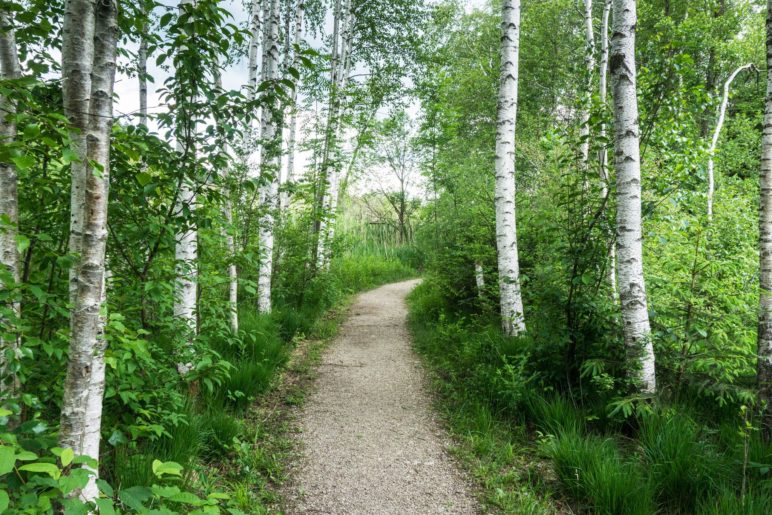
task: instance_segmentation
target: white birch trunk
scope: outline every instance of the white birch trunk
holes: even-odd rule
[[[609,53],[609,22],[612,5],[612,0],[605,0],[601,25],[601,51],[599,69],[599,97],[601,105],[605,111],[607,104],[608,84],[607,86]],[[604,201],[609,195],[608,154],[605,142],[599,152],[599,171],[601,183],[601,194]],[[613,299],[618,298],[616,272],[616,254],[615,245],[611,244],[609,248],[608,261],[608,281],[610,285]],[[607,134],[606,124],[602,123],[600,129],[601,139],[605,141]]]
[[[180,231],[176,234],[175,255],[176,272],[175,295],[173,310],[174,317],[184,323],[188,333],[184,336],[191,344],[197,332],[197,316],[198,240],[198,231],[194,223]],[[192,179],[185,177],[180,183],[180,190],[176,199],[175,212],[176,216],[182,216],[186,209],[193,216],[196,210],[197,199],[195,183],[190,183]],[[195,151],[187,147],[191,146],[192,134],[184,134],[178,130],[177,151],[182,155]],[[182,376],[191,370],[192,364],[184,359],[178,366],[178,370]],[[179,4],[181,11],[186,4],[191,4],[193,0],[181,0]],[[195,126],[188,130],[196,131]]]
[[[712,138],[708,153],[709,158],[707,170],[708,176],[707,207],[707,215],[709,223],[713,218],[713,208],[715,188],[715,181],[714,170],[715,168],[714,159],[721,131],[723,127],[729,100],[730,88],[732,83],[738,75],[743,71],[755,67],[751,62],[735,69],[724,84],[722,100],[719,108],[719,112],[716,126]]]
[[[287,156],[287,165],[285,179],[287,183],[293,182],[295,173],[295,159],[297,132],[297,120],[298,110],[297,106],[298,96],[298,92],[300,85],[300,79],[298,79],[292,92],[291,96],[290,115],[288,131]],[[305,0],[299,0],[296,13],[293,41],[295,45],[299,45],[301,41],[305,8]],[[283,210],[289,205],[289,195],[283,192],[280,202],[280,209]],[[292,68],[299,69],[300,62],[298,51],[293,50]]]
[[[7,218],[7,224],[0,225],[0,265],[8,271],[14,284],[20,283],[20,257],[17,244],[18,226],[18,191],[17,172],[15,166],[10,163],[0,163],[0,217]],[[12,80],[21,77],[21,71],[11,13],[3,9],[0,13],[0,76],[3,80]],[[20,338],[18,335],[5,340],[0,335],[0,401],[15,394],[18,389],[18,380],[15,374],[9,376],[6,358],[7,352],[18,357]],[[9,145],[15,141],[17,132],[15,118],[17,111],[16,103],[12,99],[0,96],[0,144]],[[19,301],[13,301],[11,307],[17,319],[21,316],[21,307]],[[0,282],[0,290],[6,287]],[[6,322],[0,318],[0,323]]]
[[[504,0],[502,6],[501,63],[495,153],[495,202],[501,318],[503,333],[508,336],[516,336],[526,331],[520,284],[516,224],[515,143],[519,71],[520,0]]]
[[[316,266],[318,270],[325,269],[327,260],[329,243],[327,239],[329,232],[328,226],[330,222],[329,215],[331,204],[331,193],[332,185],[338,181],[335,175],[335,167],[331,165],[331,156],[335,151],[337,143],[335,139],[337,135],[335,123],[337,116],[338,102],[337,98],[340,84],[340,52],[339,47],[342,7],[341,0],[335,0],[331,59],[331,75],[328,113],[321,169],[321,182],[320,186],[322,190],[321,209],[317,239]]]
[[[140,124],[147,126],[148,120],[148,112],[147,101],[148,97],[147,74],[147,62],[148,50],[147,33],[142,33],[137,58],[137,68],[139,87],[139,118]],[[142,25],[147,32],[149,23],[146,22]],[[144,14],[148,16],[151,14],[149,12]]]
[[[72,448],[76,455],[87,455],[98,461],[104,384],[104,318],[102,314],[105,292],[105,255],[107,236],[107,209],[108,205],[110,136],[112,124],[112,99],[116,64],[117,26],[117,5],[115,1],[93,2],[86,0],[68,0],[65,6],[62,52],[63,93],[65,112],[74,129],[73,149],[83,162],[72,169],[72,199],[71,252],[77,256],[71,275],[71,330],[67,372],[64,387],[59,438],[62,446]],[[84,500],[92,500],[99,495],[94,476],[79,494]]]
[[[610,62],[613,89],[615,142],[615,159],[617,194],[617,239],[619,291],[625,344],[629,352],[637,361],[637,379],[643,392],[654,393],[656,389],[655,362],[647,306],[647,298],[643,270],[643,245],[641,203],[642,199],[638,103],[636,93],[635,30],[637,21],[636,0],[614,0],[613,23]]]
[[[760,402],[767,404],[763,417],[763,424],[767,437],[772,431],[772,0],[768,0],[766,29],[767,39],[766,57],[767,61],[767,84],[763,130],[760,178],[760,217],[759,221],[760,235],[759,249],[760,263],[760,305],[758,335],[758,348],[757,377]]]
[[[583,110],[581,113],[580,142],[580,160],[582,171],[586,172],[589,167],[590,133],[590,110],[592,95],[592,78],[595,72],[595,46],[592,5],[592,0],[584,0],[585,45],[586,89],[584,93]]]
[[[258,312],[269,313],[272,309],[271,296],[273,265],[274,229],[276,212],[278,207],[278,187],[281,162],[281,116],[277,101],[274,96],[272,100],[263,110],[261,125],[261,141],[263,145],[263,154],[261,170],[261,182],[259,196],[261,200],[263,213],[260,220],[258,235],[259,239],[260,267],[258,277]],[[279,79],[280,51],[280,0],[267,0],[264,7],[264,17],[266,25],[263,41],[263,79],[267,81],[275,81]]]
[[[229,306],[230,324],[231,330],[234,334],[238,333],[239,326],[238,311],[238,270],[235,262],[236,254],[236,244],[234,234],[233,213],[233,209],[230,192],[226,184],[222,189],[221,193],[224,199],[224,203],[222,209],[226,225],[224,233],[228,255],[230,262],[228,266],[229,288]],[[216,84],[219,91],[223,91],[221,74],[218,70],[216,77]],[[225,154],[230,154],[230,148],[226,142],[224,150]],[[231,171],[227,170],[224,173],[224,178],[228,179]]]
[[[333,50],[333,74],[332,83],[334,88],[331,92],[329,124],[331,136],[326,153],[326,186],[324,198],[322,204],[322,224],[320,232],[320,244],[317,257],[317,266],[321,269],[327,269],[331,261],[331,247],[335,237],[335,224],[340,192],[341,163],[340,154],[340,142],[342,135],[342,125],[341,121],[342,109],[341,95],[347,86],[352,61],[350,57],[354,16],[351,7],[351,0],[343,0],[343,4],[336,2],[336,16],[341,21],[334,28],[333,42],[336,46]]]
[[[474,265],[475,271],[475,281],[478,294],[478,297],[481,298],[484,296],[485,280],[484,275],[484,271],[481,262],[476,261]]]

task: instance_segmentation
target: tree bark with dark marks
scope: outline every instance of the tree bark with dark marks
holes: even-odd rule
[[[643,269],[642,199],[639,119],[636,84],[635,37],[637,17],[635,0],[614,0],[610,63],[610,70],[612,77],[615,142],[615,159],[617,194],[617,222],[618,284],[623,323],[624,341],[634,367],[636,384],[644,394],[656,392],[655,360],[652,342]]]

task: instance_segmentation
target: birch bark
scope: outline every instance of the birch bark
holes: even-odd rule
[[[62,447],[71,447],[77,455],[87,455],[98,461],[104,381],[104,310],[105,256],[107,233],[107,208],[108,204],[110,136],[112,124],[112,100],[116,62],[117,31],[117,5],[116,1],[68,0],[65,6],[62,52],[63,95],[65,112],[72,127],[70,136],[72,148],[80,158],[80,163],[73,163],[72,172],[70,252],[77,257],[71,273],[71,330],[67,372],[65,380],[59,436]],[[97,471],[93,470],[94,476],[78,495],[85,500],[93,500],[98,494],[95,479]]]
[[[639,120],[636,85],[635,32],[637,17],[635,0],[614,0],[610,64],[613,91],[615,140],[615,159],[617,194],[617,241],[619,292],[620,296],[625,344],[630,354],[637,362],[636,378],[643,393],[654,393],[656,389],[654,352],[650,336],[650,328],[643,268],[643,246],[641,204],[641,178]]]
[[[300,80],[298,79],[292,92],[291,96],[290,117],[288,131],[286,182],[293,182],[295,173],[295,157],[297,133],[297,120],[298,110],[297,105]],[[305,8],[305,0],[299,0],[296,13],[293,40],[295,45],[299,45],[301,41]],[[293,50],[293,57],[291,65],[293,68],[298,69],[300,63],[298,50]],[[289,197],[285,194],[282,197],[281,208],[285,209],[289,203]]]
[[[15,166],[10,163],[0,163],[0,217],[6,220],[0,223],[0,266],[4,267],[9,274],[14,285],[20,283],[20,257],[17,244],[18,226],[18,193],[17,172]],[[4,9],[0,13],[0,77],[4,80],[12,80],[21,77],[21,71],[11,13]],[[0,335],[0,396],[5,397],[14,395],[19,386],[16,374],[9,374],[7,363],[7,354],[17,355],[21,338],[17,336],[4,339]],[[16,104],[13,99],[0,96],[0,144],[9,145],[14,143],[17,132],[15,118],[17,111]],[[21,316],[21,306],[17,299],[11,303],[11,308],[17,319]],[[0,281],[0,290],[6,287]]]
[[[607,85],[609,56],[609,23],[612,6],[612,0],[605,0],[601,24],[601,51],[599,69],[599,97],[601,106],[605,110],[607,105],[608,83]],[[603,199],[607,198],[609,194],[608,153],[605,142],[599,151],[599,171],[601,183],[601,194]],[[613,297],[617,298],[618,294],[617,289],[616,256],[615,244],[610,244],[608,251],[608,279]],[[602,142],[606,140],[607,130],[606,124],[602,123],[600,127],[600,134]]]
[[[754,64],[750,63],[739,67],[732,72],[724,84],[723,89],[723,93],[716,125],[712,138],[708,153],[709,157],[707,170],[708,178],[707,205],[707,215],[709,223],[713,218],[713,208],[715,188],[715,177],[714,172],[715,168],[714,159],[721,131],[723,127],[729,100],[729,96],[731,84],[739,74],[745,70],[754,68]]]
[[[258,234],[259,239],[260,267],[258,277],[258,312],[268,314],[271,310],[271,294],[273,267],[274,230],[276,211],[278,207],[279,177],[281,162],[281,113],[276,96],[272,95],[262,112],[261,129],[261,140],[263,147],[260,193],[262,214]],[[279,0],[267,0],[264,6],[264,19],[266,23],[263,40],[263,81],[277,81],[279,77],[280,54],[280,31],[281,17]]]
[[[584,0],[585,45],[586,89],[584,93],[583,108],[581,115],[580,140],[580,160],[582,169],[585,173],[589,167],[590,133],[590,108],[591,104],[593,76],[595,72],[595,44],[593,20],[593,7],[592,0]]]
[[[331,75],[327,124],[325,131],[325,138],[321,168],[319,208],[317,235],[316,266],[318,270],[324,269],[326,265],[328,246],[327,240],[332,187],[337,181],[335,174],[335,167],[331,165],[331,157],[336,146],[336,136],[335,121],[337,117],[337,109],[340,75],[340,51],[339,47],[342,7],[341,0],[334,0],[333,27],[331,61]]]
[[[184,323],[189,333],[185,336],[191,343],[197,332],[197,324],[198,232],[194,221],[180,230],[176,235],[175,253],[176,273],[177,277],[175,283],[175,300],[173,308],[174,317]],[[180,183],[180,190],[176,200],[175,213],[179,217],[188,212],[192,217],[196,210],[197,201],[195,184],[191,182],[193,178],[183,177]],[[184,162],[191,162],[190,155],[194,150],[192,142],[196,126],[189,120],[181,120],[185,126],[177,129],[177,150],[181,155]],[[184,359],[178,366],[179,372],[183,375],[189,371],[192,365]],[[191,4],[194,0],[180,0],[179,7],[181,13],[186,5]],[[195,97],[196,91],[189,94],[191,98]]]
[[[758,349],[757,375],[759,399],[766,407],[763,417],[763,425],[767,438],[772,432],[772,0],[767,0],[766,42],[767,84],[763,130],[760,182],[760,218],[759,222],[760,232],[760,308],[758,334]]]
[[[497,119],[495,173],[495,202],[501,318],[503,333],[508,336],[516,336],[526,331],[520,284],[516,228],[515,177],[515,145],[517,108],[520,17],[520,0],[504,0],[502,6],[501,63]]]

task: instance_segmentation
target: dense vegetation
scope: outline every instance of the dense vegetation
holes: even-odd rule
[[[395,54],[382,44],[384,34],[419,20],[417,7],[384,1],[354,18],[352,2],[286,1],[222,2],[214,0],[182,1],[174,5],[153,1],[0,1],[0,93],[3,135],[0,149],[2,249],[0,304],[2,380],[0,414],[0,513],[90,513],[87,503],[96,502],[101,513],[262,512],[277,501],[268,485],[280,482],[284,474],[282,430],[253,407],[276,387],[294,349],[308,339],[325,339],[335,332],[336,316],[351,293],[416,275],[416,257],[392,244],[394,230],[376,231],[359,221],[334,232],[336,217],[330,198],[345,197],[348,174],[360,169],[357,147],[393,83],[407,71],[400,65],[407,50]],[[347,82],[340,78],[354,69],[379,71]],[[279,161],[283,154],[297,155],[297,168]],[[371,24],[386,12],[393,24]],[[335,33],[325,23],[335,17]],[[297,131],[296,140],[282,134]]]
[[[487,507],[509,513],[545,512],[759,514],[772,512],[772,77],[772,3],[758,0],[491,0],[487,2],[383,0],[182,0],[171,5],[153,0],[0,1],[0,512],[7,513],[137,513],[253,513],[274,510],[288,452],[280,421],[260,411],[305,341],[330,337],[350,293],[423,273],[424,280],[409,300],[416,348],[427,360],[460,455],[481,482]],[[279,404],[301,401],[296,391]]]
[[[598,95],[598,69],[586,69],[586,12],[574,1],[522,2],[517,133],[517,230],[526,332],[515,338],[503,337],[500,330],[493,167],[499,80],[500,11],[495,8],[466,12],[450,2],[435,9],[417,90],[423,109],[417,141],[428,157],[422,163],[435,197],[426,207],[416,241],[427,257],[426,280],[412,296],[412,322],[418,348],[435,372],[451,427],[461,439],[460,451],[485,483],[488,503],[511,513],[552,511],[565,502],[574,510],[602,513],[768,513],[772,508],[772,448],[763,434],[765,405],[757,396],[757,338],[759,291],[759,178],[765,87],[758,70],[765,70],[765,11],[761,3],[726,1],[691,2],[639,0],[636,39],[642,163],[643,260],[657,378],[656,395],[639,389],[624,340],[618,290],[608,276],[617,234],[615,183],[601,179],[599,153],[614,161],[613,98],[606,105]],[[605,2],[590,2],[595,62],[599,62]],[[742,66],[730,86],[725,121],[713,153],[711,146],[727,79]],[[708,214],[708,166],[712,158],[717,176],[712,216]],[[582,143],[590,143],[590,161],[582,159]],[[587,133],[582,131],[584,112],[589,112]]]

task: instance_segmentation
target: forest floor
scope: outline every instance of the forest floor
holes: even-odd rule
[[[298,420],[298,438],[302,455],[294,466],[286,494],[288,513],[369,514],[423,514],[440,513],[471,514],[479,511],[470,486],[448,453],[451,442],[437,420],[426,385],[425,375],[419,359],[413,352],[406,323],[407,311],[404,298],[419,282],[414,280],[384,286],[358,296],[352,306],[339,334],[321,359],[315,386],[305,402]]]

